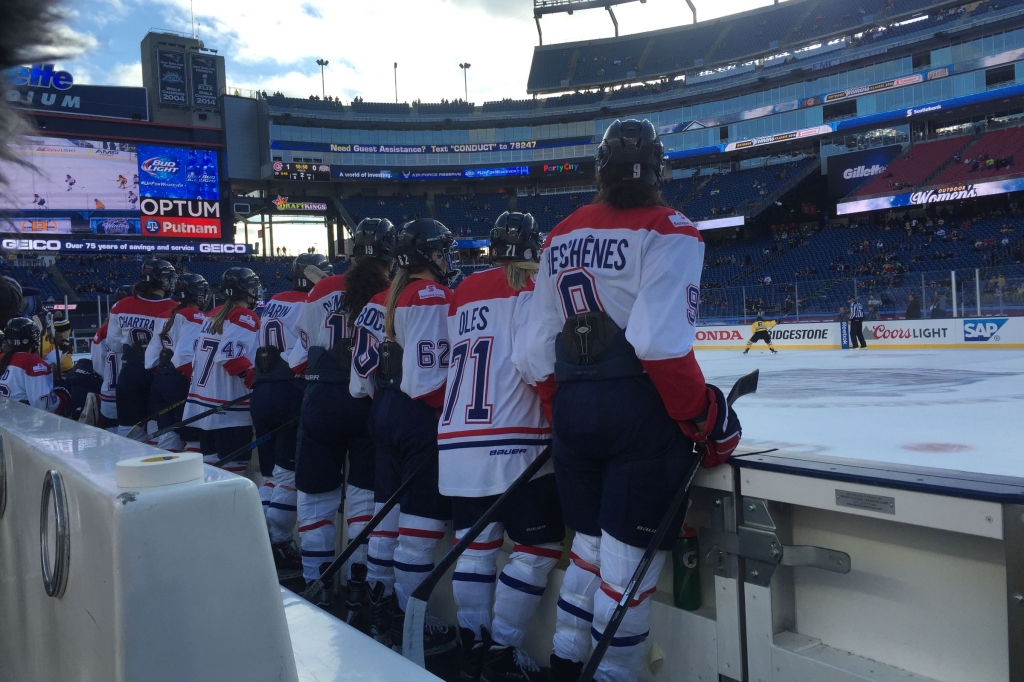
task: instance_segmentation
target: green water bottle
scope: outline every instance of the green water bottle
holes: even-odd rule
[[[673,590],[674,602],[677,607],[685,610],[694,611],[699,609],[701,605],[701,589],[698,563],[699,559],[697,532],[692,528],[684,524],[683,528],[672,551],[673,567]]]

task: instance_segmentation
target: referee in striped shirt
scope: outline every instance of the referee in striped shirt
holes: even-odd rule
[[[861,305],[852,294],[849,298],[849,315],[850,337],[851,348],[858,349],[858,340],[861,348],[866,348],[866,344],[862,329],[864,316],[863,306]]]

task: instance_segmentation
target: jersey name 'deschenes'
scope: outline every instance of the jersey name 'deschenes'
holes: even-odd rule
[[[164,312],[157,326],[155,341],[146,347],[145,366],[148,370],[158,367],[160,352],[165,349],[172,351],[172,364],[186,373],[190,370],[197,338],[206,316],[192,305],[179,309],[175,315],[169,331],[165,334],[161,333],[172,311]]]
[[[255,312],[242,306],[236,306],[225,317],[222,334],[214,333],[211,328],[220,309],[213,310],[204,322],[198,334],[189,392],[184,411],[184,418],[188,418],[248,394],[250,390],[245,385],[245,374],[253,367],[259,339],[260,320]],[[208,430],[252,424],[249,400],[244,400],[232,407],[197,421],[191,426]]]
[[[509,286],[504,269],[497,267],[470,275],[454,292],[448,315],[448,335],[451,347],[444,402],[438,428],[440,493],[449,496],[477,497],[501,494],[551,442],[551,427],[544,415],[538,392],[524,381],[512,362],[513,330],[525,322],[533,287],[531,281],[520,293]],[[536,476],[554,472],[549,461]]]
[[[0,395],[50,412],[58,411],[63,401],[53,391],[53,376],[51,368],[42,357],[32,353],[17,352],[12,355],[8,366],[0,375]]]
[[[115,386],[117,372],[119,368],[118,356],[112,352],[107,350],[106,341],[109,320],[106,320],[99,328],[91,341],[91,356],[94,369],[102,378],[100,394],[100,412],[107,419],[117,419]]]
[[[452,291],[445,286],[426,279],[413,279],[399,294],[395,310],[395,340],[403,350],[402,376],[401,389],[406,395],[422,401],[432,407],[438,408],[442,405],[450,354],[447,320]]]
[[[273,296],[266,304],[260,316],[261,320],[259,339],[260,346],[273,346],[285,354],[298,345],[298,333],[297,328],[307,297],[306,292],[298,291],[284,291]]]
[[[526,381],[534,385],[550,382],[554,370],[556,337],[568,316],[588,312],[604,311],[621,328],[656,387],[670,416],[677,421],[690,420],[707,408],[705,381],[692,352],[699,301],[704,245],[698,230],[685,216],[672,208],[660,206],[618,210],[601,203],[582,207],[558,224],[546,238],[527,324],[517,328],[512,359]]]
[[[300,307],[293,330],[298,340],[288,348],[287,361],[292,370],[300,374],[306,369],[310,349],[317,346],[330,350],[336,342],[352,336],[352,330],[346,315],[340,308],[344,300],[345,282],[343,275],[332,275],[321,279],[305,297],[304,303]],[[262,324],[266,325],[266,318]]]
[[[384,324],[388,291],[384,290],[372,297],[357,317],[354,324],[356,336],[354,344],[349,389],[353,398],[375,397],[374,374],[380,361],[379,346],[386,338]]]

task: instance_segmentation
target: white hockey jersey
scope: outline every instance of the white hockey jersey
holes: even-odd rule
[[[468,276],[453,293],[448,318],[448,335],[452,346],[447,376],[446,393],[438,430],[439,456],[439,490],[446,496],[479,497],[501,494],[551,442],[551,427],[544,415],[538,392],[524,381],[512,362],[513,330],[524,324],[533,290],[532,280],[520,293],[510,287],[503,268],[494,268]],[[537,476],[553,473],[550,461],[538,472]]]
[[[91,341],[91,355],[94,371],[101,375],[103,380],[100,393],[100,412],[105,418],[113,420],[117,418],[116,401],[116,382],[117,374],[120,365],[118,355],[108,350],[106,346],[106,339],[109,320],[106,320],[99,328]]]
[[[135,296],[129,296],[116,302],[110,310],[110,318],[107,322],[107,332],[106,345],[108,353],[114,353],[114,366],[117,371],[121,369],[121,351],[125,345],[132,346],[138,344],[148,349],[149,343],[161,328],[168,312],[177,305],[173,298],[163,298],[152,300]],[[115,376],[111,385],[112,393],[117,394],[117,377]]]
[[[372,297],[357,317],[355,323],[356,338],[353,349],[352,366],[350,377],[350,393],[354,398],[375,397],[374,379],[374,373],[379,363],[379,345],[386,339],[384,323],[388,291],[385,290]]]
[[[173,351],[172,364],[186,375],[190,376],[192,362],[199,333],[206,316],[199,310],[191,305],[180,309],[175,315],[169,331],[165,334],[161,333],[172,311],[164,312],[156,328],[157,340],[147,346],[145,358],[145,367],[151,370],[159,365],[159,356],[164,348]]]
[[[345,283],[343,275],[333,275],[321,279],[305,297],[305,303],[299,306],[300,311],[293,332],[299,340],[290,346],[286,358],[293,371],[300,373],[305,372],[310,348],[318,346],[330,350],[336,341],[352,337],[353,331],[347,316],[340,308],[344,299]]]
[[[9,365],[0,374],[0,395],[51,412],[60,413],[64,403],[63,399],[53,392],[53,375],[50,367],[43,358],[33,353],[16,352],[11,356]]]
[[[598,203],[580,208],[556,226],[546,238],[527,325],[516,328],[512,360],[525,379],[550,394],[555,358],[555,339],[569,315],[602,310],[624,331],[660,395],[670,416],[677,421],[691,420],[708,406],[704,378],[692,351],[699,302],[704,246],[700,233],[684,215],[668,207],[645,207],[620,211]]]
[[[227,314],[221,335],[215,333],[210,329],[220,308],[213,310],[204,322],[198,335],[189,392],[184,411],[184,418],[191,417],[250,393],[245,380],[253,367],[259,342],[260,320],[255,312],[243,306],[236,306]],[[252,425],[249,400],[245,400],[225,410],[197,421],[192,426],[207,430]]]
[[[432,407],[439,408],[442,404],[451,348],[448,338],[447,318],[452,291],[443,285],[424,279],[413,279],[399,295],[395,311],[395,340],[403,350],[401,390],[412,398],[421,400]]]
[[[296,291],[286,291],[277,294],[267,301],[261,316],[259,342],[261,346],[273,346],[278,348],[284,356],[298,344],[298,337],[297,326],[307,298],[306,292]]]

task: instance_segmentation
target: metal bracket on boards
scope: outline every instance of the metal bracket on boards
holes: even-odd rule
[[[709,548],[706,559],[717,575],[728,577],[729,555],[745,559],[745,581],[764,587],[768,587],[777,565],[814,567],[841,574],[850,573],[851,561],[847,553],[820,547],[800,545],[787,546],[781,543],[776,533],[777,528],[769,513],[767,501],[759,498],[743,497],[743,523],[737,527],[737,533],[732,533],[704,528],[699,529],[698,541],[701,547]]]

